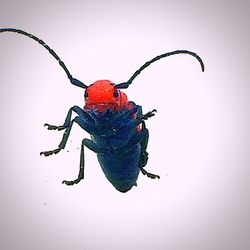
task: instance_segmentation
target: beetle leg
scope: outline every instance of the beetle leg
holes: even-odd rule
[[[153,113],[157,111],[155,109],[146,113],[145,115],[142,114],[142,110],[141,106],[138,106],[138,109],[136,115],[136,119],[133,119],[128,122],[129,123],[123,124],[123,125],[119,130],[120,133],[125,133],[129,130],[131,129],[135,129],[138,125],[145,123],[144,122],[144,120],[146,120],[151,117],[155,115],[155,114]],[[144,124],[144,128],[145,128],[145,124]]]
[[[152,109],[154,110],[148,112],[144,115],[142,115],[138,117],[137,118],[141,119],[146,120],[151,117],[155,115],[155,113],[153,113],[158,111],[156,109]]]
[[[141,149],[141,151],[139,163],[139,167],[143,175],[147,175],[148,177],[153,179],[158,178],[160,178],[160,176],[148,172],[143,168],[146,166],[148,159],[147,145],[148,145],[149,133],[148,129],[146,128],[145,121],[142,122],[142,127],[141,131],[144,134],[140,141]],[[155,114],[152,112],[156,112],[155,108],[154,110],[151,111],[141,116],[142,109],[141,111],[140,109],[138,115],[141,119],[141,117],[146,117],[146,119],[147,119]]]
[[[81,108],[77,106],[74,106],[70,108],[67,114],[64,124],[61,126],[49,125],[51,124],[46,123],[43,125],[48,127],[46,128],[49,130],[61,130],[65,129],[70,126],[71,118],[73,110],[77,115],[85,118],[86,122],[88,121],[88,123],[93,124],[94,122],[90,115],[82,109]]]
[[[75,122],[80,126],[86,131],[89,133],[91,133],[96,132],[96,128],[91,124],[92,120],[92,118],[88,117],[89,115],[84,111],[78,107],[76,106],[74,106],[74,107],[70,109],[66,118],[64,125],[59,127],[61,127],[66,128],[65,133],[64,131],[63,137],[57,149],[48,151],[41,152],[40,155],[50,156],[50,155],[59,153],[61,150],[65,148],[73,123]],[[78,112],[79,116],[75,117],[72,121],[70,121],[72,113],[72,111]]]
[[[96,153],[101,153],[105,151],[103,150],[96,145],[92,140],[86,138],[82,140],[81,148],[80,163],[80,167],[79,171],[78,178],[72,181],[69,181],[65,180],[61,183],[68,185],[73,185],[79,183],[83,178],[84,180],[84,167],[85,163],[84,150],[84,146],[85,146]]]
[[[141,171],[143,175],[147,175],[148,177],[153,179],[158,178],[160,178],[160,176],[148,172],[143,168],[146,166],[148,159],[148,154],[146,150],[147,148],[149,136],[149,132],[147,128],[146,127],[145,122],[139,120],[142,125],[142,129],[138,132],[135,135],[127,144],[124,148],[120,148],[122,152],[128,150],[132,147],[139,142],[141,147],[141,150],[139,162],[139,166],[138,166]]]
[[[48,156],[50,155],[59,153],[62,149],[64,149],[68,139],[73,123],[75,120],[74,118],[70,123],[69,128],[68,126],[63,135],[63,136],[62,140],[59,145],[57,149],[48,151],[44,151],[39,154],[41,155]]]
[[[160,176],[158,175],[156,175],[148,172],[144,169],[142,168],[140,169],[143,175],[148,175],[146,176],[153,179],[158,178],[159,180]]]
[[[126,120],[128,116],[129,117],[130,117],[134,114],[138,112],[138,109],[141,107],[138,105],[134,105],[132,108],[122,112],[110,120],[110,122],[113,126],[117,126],[116,124],[118,123],[119,124],[121,120]]]
[[[149,132],[145,125],[145,124],[144,120],[142,123],[142,131],[144,132],[144,136],[141,138],[140,143],[141,148],[140,161],[140,168],[144,168],[142,167],[146,166],[148,159],[148,154],[146,150],[147,148],[149,136]]]

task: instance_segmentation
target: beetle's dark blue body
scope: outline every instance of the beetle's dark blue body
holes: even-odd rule
[[[56,154],[65,148],[73,123],[77,123],[80,127],[90,134],[91,139],[82,139],[80,162],[80,168],[78,178],[72,181],[62,181],[68,185],[72,185],[81,181],[84,177],[84,168],[85,164],[84,153],[84,147],[88,148],[96,153],[102,169],[107,178],[118,191],[122,192],[126,192],[135,186],[140,171],[145,175],[151,178],[159,178],[159,176],[154,174],[149,173],[143,168],[147,165],[148,157],[147,148],[149,133],[144,121],[153,116],[156,110],[153,110],[143,115],[141,106],[127,100],[127,96],[120,89],[128,88],[134,79],[143,70],[152,63],[162,58],[177,54],[188,54],[195,57],[199,62],[204,72],[204,65],[201,59],[196,53],[185,50],[178,50],[160,55],[143,64],[132,76],[127,82],[115,84],[107,80],[99,80],[89,86],[86,85],[72,76],[63,62],[55,52],[45,43],[40,39],[33,35],[22,30],[10,28],[5,29],[0,29],[0,33],[5,32],[12,32],[24,35],[36,41],[44,47],[59,63],[67,75],[72,84],[85,89],[85,104],[83,109],[77,106],[73,106],[68,112],[64,124],[60,126],[45,124],[49,130],[65,130],[62,140],[57,149],[40,153],[46,156]],[[72,120],[71,118],[73,110],[78,115]]]

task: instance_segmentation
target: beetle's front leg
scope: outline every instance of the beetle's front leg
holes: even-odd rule
[[[74,122],[75,122],[83,129],[89,133],[95,133],[97,129],[91,123],[91,119],[90,121],[88,117],[86,119],[86,115],[88,115],[84,110],[83,113],[78,116],[77,116],[71,121],[70,122],[68,126],[64,132],[63,137],[60,143],[56,149],[42,152],[41,151],[40,155],[48,156],[50,155],[59,153],[62,149],[64,149],[68,140],[71,129]]]
[[[65,121],[63,125],[59,126],[51,125],[47,123],[44,124],[45,128],[46,126],[48,130],[57,130],[59,131],[65,129],[70,126],[70,124],[73,110],[78,116],[88,116],[88,119],[91,120],[91,118],[84,110],[77,106],[74,106],[70,108],[65,119]]]
[[[48,130],[57,130],[59,131],[65,129],[67,127],[69,127],[69,122],[70,124],[73,109],[77,108],[76,107],[79,108],[76,106],[75,106],[71,108],[70,108],[66,117],[64,124],[61,126],[49,125],[51,124],[45,123],[44,126],[47,127]]]
[[[65,133],[64,131],[63,137],[60,143],[56,149],[55,150],[45,151],[40,153],[40,155],[50,156],[50,155],[59,153],[61,150],[65,148],[73,123],[75,122],[79,125],[86,131],[89,133],[91,133],[96,132],[96,128],[94,127],[94,123],[93,119],[89,116],[89,114],[78,107],[76,106],[74,106],[74,107],[70,109],[67,116],[64,124],[63,127],[66,128]],[[71,121],[70,122],[72,110],[73,111],[77,112],[78,116],[77,116]]]
[[[157,111],[158,110],[154,109],[153,110],[148,112],[144,115],[141,115],[137,116],[137,119],[147,120],[149,118],[155,115],[155,111],[156,113]]]
[[[62,141],[60,143],[57,149],[48,151],[44,151],[40,153],[40,155],[49,156],[53,154],[57,154],[58,153],[63,149],[64,149],[68,139],[72,126],[75,120],[74,118],[70,123],[69,127],[66,129],[63,135]]]

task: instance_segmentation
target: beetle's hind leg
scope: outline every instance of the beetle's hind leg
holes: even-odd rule
[[[80,167],[79,171],[78,178],[72,181],[65,180],[61,183],[68,185],[73,185],[79,183],[83,178],[84,180],[84,167],[85,163],[84,152],[84,142],[85,138],[82,142],[81,148],[80,163]]]
[[[143,168],[140,169],[143,175],[147,175],[147,177],[154,179],[158,178],[159,180],[160,176],[158,175],[156,175],[148,172]]]
[[[140,141],[141,149],[141,151],[139,163],[139,167],[143,175],[148,175],[146,176],[153,179],[158,178],[159,180],[160,176],[158,175],[147,172],[144,168],[146,166],[148,159],[148,152],[146,151],[148,143],[149,136],[149,132],[147,128],[146,127],[144,120],[142,123],[142,130],[144,133],[144,135]]]
[[[102,151],[94,142],[89,139],[86,139],[86,138],[82,140],[81,148],[80,163],[80,167],[78,177],[77,179],[71,181],[65,180],[61,183],[68,185],[73,185],[79,183],[83,178],[84,180],[84,167],[85,163],[84,150],[84,146],[88,147],[88,148],[96,153],[101,153]]]

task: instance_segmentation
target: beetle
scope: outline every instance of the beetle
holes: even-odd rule
[[[80,166],[78,177],[74,180],[69,181],[65,179],[62,183],[69,185],[78,184],[84,177],[84,167],[85,165],[84,152],[85,147],[95,152],[102,169],[109,182],[120,192],[128,192],[133,186],[137,186],[137,180],[140,172],[152,179],[160,178],[158,175],[147,172],[144,168],[147,164],[148,158],[147,148],[149,136],[149,132],[144,121],[155,115],[156,109],[143,114],[142,107],[129,100],[126,95],[121,89],[126,89],[141,72],[152,63],[169,56],[179,54],[187,54],[196,58],[200,64],[202,71],[204,71],[204,65],[202,60],[196,53],[186,50],[178,50],[165,53],[155,57],[141,66],[131,77],[128,81],[116,84],[108,80],[99,80],[88,86],[76,78],[73,78],[65,64],[54,51],[47,44],[37,37],[20,29],[10,28],[0,29],[0,33],[5,32],[14,32],[28,37],[34,40],[40,44],[56,59],[67,75],[71,83],[76,86],[85,89],[85,104],[83,108],[76,106],[70,108],[63,125],[57,126],[45,123],[48,130],[65,130],[61,141],[57,149],[41,152],[40,155],[49,156],[58,153],[65,148],[73,123],[76,123],[91,136],[91,139],[84,138],[81,143]],[[74,111],[77,115],[74,119],[70,119]]]

